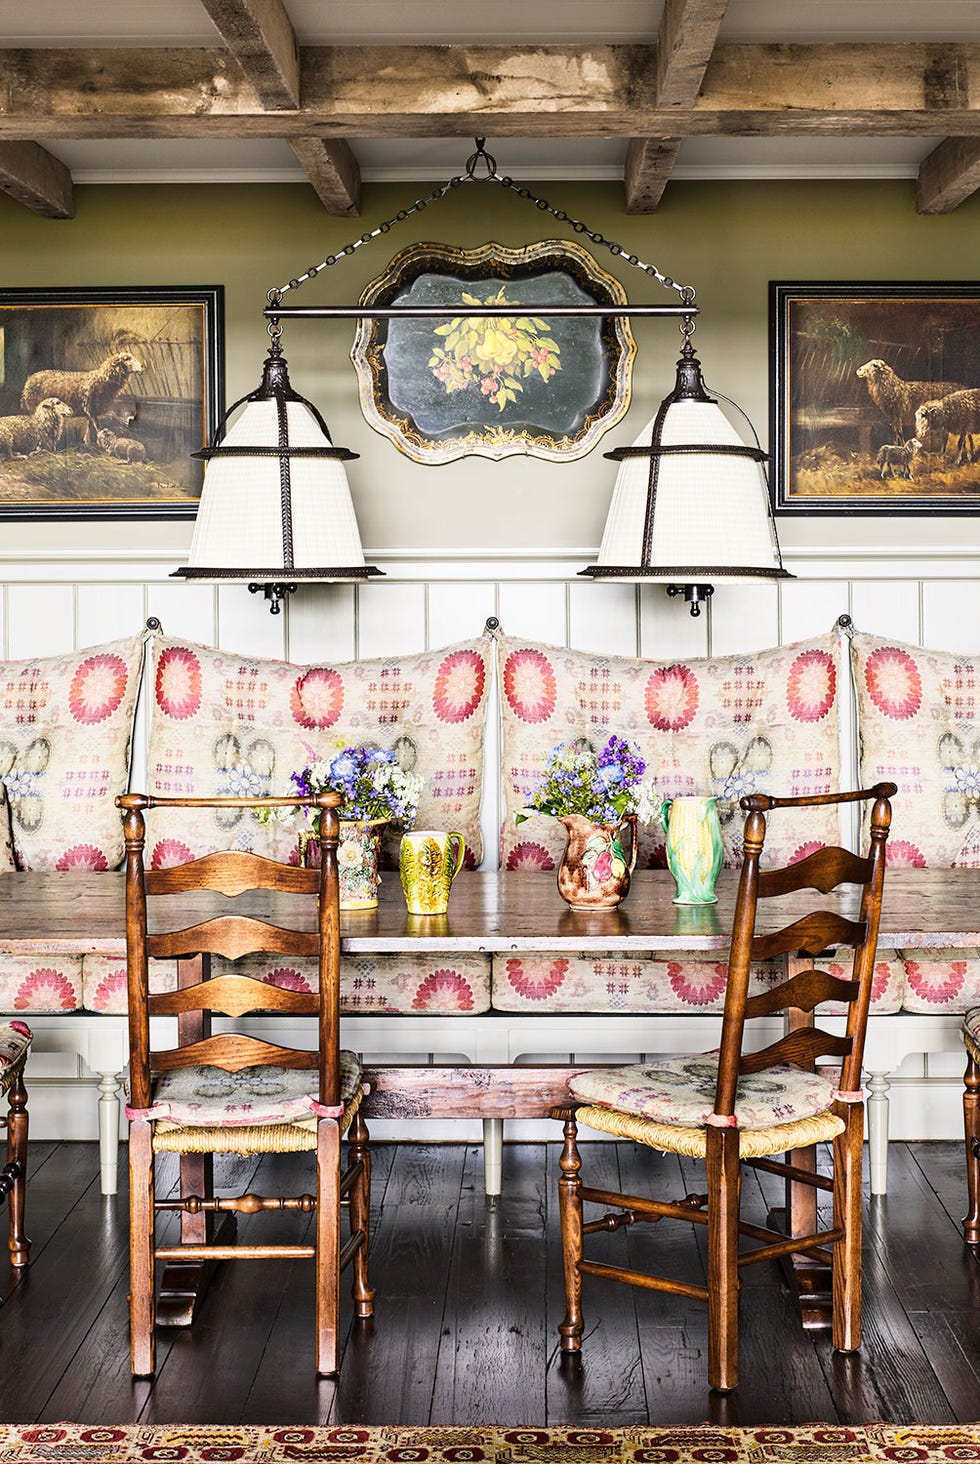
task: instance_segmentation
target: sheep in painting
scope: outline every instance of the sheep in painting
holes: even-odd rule
[[[42,451],[54,451],[59,444],[65,419],[71,416],[71,408],[55,397],[47,397],[39,402],[32,414],[0,418],[0,458],[9,460]]]
[[[897,439],[904,442],[913,435],[922,435],[915,423],[916,410],[921,403],[934,400],[965,389],[964,383],[903,380],[885,361],[875,358],[856,369],[856,375],[865,381],[872,401],[893,430]]]
[[[963,389],[951,393],[938,400],[925,400],[916,411],[916,432],[920,437],[926,432],[939,432],[958,438],[953,458],[954,466],[969,462],[972,457],[972,435],[980,432],[980,389]]]
[[[139,360],[128,352],[118,352],[109,356],[93,371],[81,372],[56,369],[39,371],[27,377],[22,394],[22,407],[25,412],[32,412],[43,397],[56,396],[68,404],[76,415],[83,416],[87,421],[86,440],[92,444],[100,427],[100,420],[112,409],[117,397],[131,374],[141,372],[143,368]]]
[[[117,436],[112,430],[106,428],[99,431],[97,435],[97,441],[100,448],[108,455],[127,462],[144,462],[146,457],[146,451],[143,443],[133,438]]]
[[[882,480],[889,476],[914,480],[914,461],[922,445],[918,438],[912,438],[903,443],[885,444],[879,450],[876,456],[876,461]]]

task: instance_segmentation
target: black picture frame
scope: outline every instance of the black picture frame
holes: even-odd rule
[[[408,246],[390,260],[384,272],[364,289],[359,304],[380,306],[445,305],[445,320],[407,316],[399,319],[362,319],[351,351],[364,418],[411,460],[439,465],[471,454],[498,460],[518,453],[558,462],[584,456],[627,413],[636,343],[626,317],[548,318],[547,304],[590,305],[628,302],[623,286],[574,241],[546,240],[514,250],[491,241],[472,250],[428,241]],[[502,320],[466,318],[467,304],[514,305],[512,317]]]
[[[976,446],[958,431],[943,431],[945,423],[962,424],[973,405],[963,398],[916,418],[916,408],[965,390],[980,389],[980,284],[973,282],[772,282],[769,296],[771,488],[774,513],[785,516],[833,514],[882,515],[975,514],[980,510],[980,419]],[[924,436],[917,434],[916,421],[928,424]]]
[[[222,285],[188,286],[0,289],[0,520],[194,518],[203,480],[203,464],[189,455],[208,443],[224,411],[224,291]],[[42,404],[67,398],[70,412]]]

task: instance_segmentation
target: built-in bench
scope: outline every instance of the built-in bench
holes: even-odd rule
[[[484,777],[500,777],[503,791],[501,866],[512,871],[553,869],[564,837],[554,819],[513,822],[552,746],[573,737],[601,743],[612,733],[637,740],[665,796],[711,791],[720,798],[728,863],[739,859],[738,797],[747,791],[818,792],[891,778],[899,785],[889,858],[894,865],[980,865],[973,743],[980,670],[971,659],[836,630],[810,641],[733,656],[662,662],[595,655],[508,638],[490,623],[482,637],[438,651],[335,665],[302,666],[233,655],[151,631],[107,646],[0,667],[0,775],[10,795],[13,861],[22,869],[112,869],[123,855],[114,795],[126,785],[141,675],[149,724],[147,779],[151,791],[197,795],[281,791],[313,754],[346,743],[382,743],[420,771],[426,786],[419,824],[461,830],[471,866],[484,860],[479,815]],[[344,957],[342,983],[346,1044],[373,1055],[455,1054],[476,1065],[514,1062],[528,1054],[634,1056],[637,1016],[655,1017],[656,1051],[710,1046],[723,1001],[725,963],[691,955],[628,957],[605,953],[421,956],[358,953]],[[105,1187],[112,1187],[120,1075],[125,1065],[125,973],[119,959],[40,954],[0,958],[0,1011],[32,1017],[40,1048],[77,1052],[100,1078]],[[958,1050],[960,1014],[980,1002],[980,958],[974,951],[879,951],[867,1053],[875,1189],[883,1189],[888,1075],[908,1053]],[[281,858],[294,856],[294,833],[237,816],[221,827],[201,819],[150,825],[149,859],[159,864],[178,862],[221,844],[263,848]],[[800,855],[815,843],[854,838],[815,810],[807,827],[771,825],[769,849],[775,863]],[[842,758],[841,687],[851,673],[860,734],[856,766]],[[500,719],[500,768],[484,769],[484,736],[495,685]],[[662,836],[656,825],[641,831],[640,865],[663,864]],[[310,973],[278,961],[262,971],[266,979],[302,985]]]

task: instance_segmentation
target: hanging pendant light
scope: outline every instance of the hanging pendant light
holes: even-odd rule
[[[359,456],[346,448],[334,446],[320,411],[291,388],[276,321],[270,329],[273,343],[265,360],[260,387],[231,406],[211,446],[193,455],[208,462],[188,563],[174,574],[183,579],[248,580],[251,593],[263,592],[273,614],[280,613],[282,600],[302,581],[364,580],[384,572],[365,563],[344,463]],[[233,413],[244,405],[244,410],[233,425],[220,435]]]
[[[604,454],[620,465],[596,565],[579,572],[587,578],[665,582],[668,595],[684,594],[693,615],[699,615],[702,602],[713,594],[713,581],[757,578],[777,580],[795,578],[783,567],[763,465],[768,458],[758,445],[747,446],[705,386],[691,339],[695,322],[688,317],[681,328],[685,338],[674,387],[632,445]]]

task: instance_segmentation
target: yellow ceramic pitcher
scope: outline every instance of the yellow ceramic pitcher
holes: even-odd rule
[[[463,836],[455,831],[422,830],[409,832],[402,837],[399,854],[400,875],[409,913],[415,915],[439,915],[448,912],[450,888],[463,863],[466,848]]]

